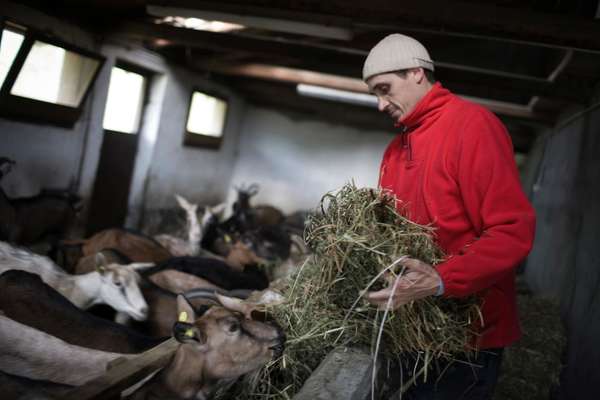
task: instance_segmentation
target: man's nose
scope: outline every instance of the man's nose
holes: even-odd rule
[[[381,112],[383,112],[389,103],[383,98],[382,97],[378,97],[378,110]]]

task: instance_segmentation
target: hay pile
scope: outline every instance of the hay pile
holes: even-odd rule
[[[305,233],[305,239],[314,252],[314,257],[305,263],[283,291],[288,303],[276,307],[271,311],[285,329],[288,339],[284,357],[254,375],[246,378],[246,382],[235,390],[235,398],[268,399],[291,399],[330,350],[337,346],[348,345],[369,347],[375,353],[382,324],[379,354],[394,355],[407,352],[418,355],[419,369],[435,358],[449,359],[468,356],[465,352],[472,334],[470,330],[474,322],[479,320],[479,310],[476,299],[454,300],[432,297],[408,304],[393,312],[385,313],[368,304],[360,295],[366,290],[377,290],[384,286],[382,279],[375,279],[380,272],[406,254],[435,266],[444,258],[432,240],[433,228],[416,225],[398,213],[392,196],[373,189],[357,189],[354,184],[347,184],[337,192],[324,195],[320,209],[310,220]],[[392,268],[394,274],[403,273],[399,268]]]

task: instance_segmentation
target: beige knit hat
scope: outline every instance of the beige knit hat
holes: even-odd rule
[[[363,80],[365,81],[371,77],[378,74],[412,68],[416,68],[421,67],[433,71],[434,66],[428,52],[422,44],[411,37],[400,34],[390,34],[373,47],[368,55],[363,67]]]

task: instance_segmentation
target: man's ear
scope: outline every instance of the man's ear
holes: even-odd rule
[[[192,324],[184,322],[176,322],[173,326],[173,337],[179,342],[183,344],[188,343],[195,343],[203,346],[206,342],[206,335],[199,328]]]
[[[189,324],[194,323],[196,319],[196,315],[193,308],[184,296],[180,294],[177,297],[177,321],[187,323]]]
[[[425,79],[426,78],[425,73],[423,68],[419,67],[420,68],[415,68],[410,71],[414,74],[414,75],[416,83],[421,84]]]

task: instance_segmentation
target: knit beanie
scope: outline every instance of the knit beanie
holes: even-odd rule
[[[365,81],[375,75],[400,70],[421,67],[433,71],[434,67],[433,62],[424,46],[419,42],[411,37],[400,34],[391,34],[383,39],[371,49],[365,61],[363,68],[363,80]]]

